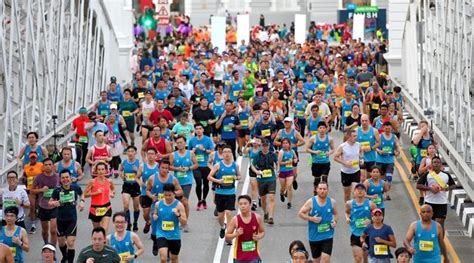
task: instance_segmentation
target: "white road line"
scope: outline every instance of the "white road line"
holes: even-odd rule
[[[213,263],[220,263],[221,261],[222,254],[225,240],[225,238],[219,238],[217,244],[213,260]],[[239,167],[240,168],[241,168],[242,160],[243,159],[242,156],[238,156],[237,159],[237,163]],[[227,223],[227,221],[225,217],[224,218],[224,223]],[[245,181],[244,183],[244,188],[245,186]],[[247,186],[248,188],[248,184],[247,182]],[[247,191],[246,189],[245,191]],[[247,178],[246,179],[247,181]]]

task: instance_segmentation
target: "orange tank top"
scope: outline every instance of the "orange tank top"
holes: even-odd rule
[[[100,189],[103,188],[102,193],[97,195],[91,196],[91,205],[94,206],[101,206],[110,203],[110,186],[111,182],[105,178],[103,182],[101,182],[98,178],[94,178],[96,179],[93,179],[93,185],[91,191],[92,192],[96,192]]]

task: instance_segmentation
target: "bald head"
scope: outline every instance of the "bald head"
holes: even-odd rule
[[[368,129],[368,127],[370,124],[370,122],[369,115],[366,114],[362,114],[361,119],[361,125],[363,128],[364,129]]]
[[[429,204],[425,204],[421,206],[420,211],[421,220],[424,222],[428,222],[432,220],[433,212],[432,208]]]

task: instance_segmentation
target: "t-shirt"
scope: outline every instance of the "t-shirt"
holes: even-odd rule
[[[79,136],[87,136],[87,132],[85,129],[85,124],[89,122],[89,118],[80,116],[80,117],[75,118],[72,123],[73,128],[77,129],[76,130],[76,135]]]
[[[133,113],[138,107],[136,103],[132,100],[127,100],[129,101],[123,101],[119,102],[119,110],[121,115],[123,116],[124,120],[128,120],[132,121],[134,120],[134,116]]]
[[[49,199],[52,197],[52,194],[54,190],[59,184],[59,178],[58,174],[54,173],[52,176],[48,176],[43,173],[35,177],[33,185],[34,188],[42,188],[46,186],[50,189],[46,192],[39,193],[39,206],[44,209],[52,209],[48,204]]]
[[[441,191],[437,193],[434,193],[430,191],[427,191],[425,198],[425,202],[433,204],[447,204],[448,202],[448,192],[446,191]],[[430,187],[438,183],[434,176],[433,175],[434,171],[425,174],[420,177],[417,183],[418,184],[420,184],[425,185]],[[447,186],[455,185],[455,183],[450,174],[440,171],[438,175],[438,176],[444,183]]]
[[[58,221],[73,221],[77,220],[77,211],[76,209],[77,201],[82,194],[81,188],[76,184],[71,184],[69,190],[64,189],[62,186],[55,189],[52,194],[52,199],[60,201],[60,205],[58,208],[58,213],[57,217]]]
[[[106,245],[104,247],[102,251],[98,252],[94,250],[93,249],[92,245],[90,245],[81,250],[81,251],[77,260],[77,263],[85,263],[88,258],[94,258],[94,263],[119,263],[121,262],[121,258],[113,247]]]
[[[204,127],[204,131],[206,135],[209,135],[210,133],[210,127],[211,127],[208,123],[209,120],[211,120],[215,119],[214,111],[208,108],[204,110],[200,108],[197,108],[193,113],[193,120],[195,120],[197,124],[198,123],[202,124]]]
[[[98,122],[88,131],[88,142],[89,148],[96,144],[95,133],[97,131],[103,131],[104,133],[108,132],[108,127],[104,123]]]
[[[168,110],[170,113],[171,111],[172,116],[177,119],[183,111],[184,110],[180,107],[176,105],[172,107],[169,107],[169,106],[165,109]]]
[[[29,198],[24,186],[20,185],[18,186],[17,186],[15,190],[11,191],[10,191],[8,186],[0,190],[0,194],[2,202],[2,209],[5,209],[6,207],[15,206],[19,209],[19,212],[17,217],[17,221],[21,221],[24,219],[25,213],[24,215],[24,210],[22,206],[17,205],[16,200],[17,199],[18,199],[23,203],[29,203]]]
[[[164,117],[168,122],[169,123],[173,121],[173,116],[171,112],[165,109],[160,112],[161,111],[156,110],[152,112],[149,118],[150,122],[154,124],[154,125],[158,125],[159,123],[159,119],[162,117]]]
[[[384,244],[378,243],[375,240],[376,237],[379,237],[385,240],[389,240],[389,235],[394,235],[393,231],[391,227],[385,224],[379,229],[375,229],[373,225],[369,224],[364,230],[364,234],[369,235],[369,256],[377,258],[391,258],[393,257],[388,246]]]
[[[174,125],[172,130],[175,134],[179,135],[183,135],[188,140],[191,134],[191,133],[194,129],[193,125],[190,123],[189,122],[185,125],[183,126],[180,121]]]

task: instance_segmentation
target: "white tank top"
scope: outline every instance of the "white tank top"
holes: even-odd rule
[[[348,174],[352,174],[355,173],[360,170],[359,161],[360,143],[356,142],[352,145],[347,142],[345,142],[341,145],[343,154],[342,155],[342,159],[345,161],[351,161],[352,165],[352,167],[347,167],[344,165],[341,166],[341,171]]]
[[[142,106],[143,124],[145,125],[149,125],[149,118],[151,114],[155,109],[155,101],[151,100],[150,103],[148,103],[145,101],[142,102]]]

